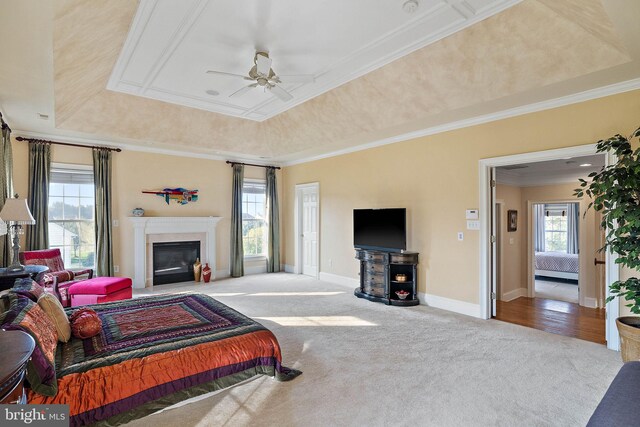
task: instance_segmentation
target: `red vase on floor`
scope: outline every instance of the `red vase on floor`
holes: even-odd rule
[[[202,268],[202,274],[203,280],[205,283],[209,283],[211,278],[211,273],[212,275],[211,269],[208,264],[207,262],[205,265],[206,266]]]

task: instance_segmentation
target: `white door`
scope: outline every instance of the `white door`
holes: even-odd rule
[[[301,238],[302,242],[301,246],[302,252],[301,256],[302,260],[302,274],[317,277],[318,275],[318,188],[316,187],[307,187],[302,190],[301,205],[301,211],[302,215],[301,222]]]

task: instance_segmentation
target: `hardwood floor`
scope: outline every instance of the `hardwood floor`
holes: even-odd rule
[[[493,318],[503,321],[537,329],[561,335],[573,337],[606,345],[605,334],[605,310],[582,307],[577,304],[561,301],[538,298],[531,298],[521,297],[509,302],[497,301],[497,315]]]

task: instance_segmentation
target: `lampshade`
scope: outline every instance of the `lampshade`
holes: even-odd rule
[[[16,224],[25,225],[35,224],[35,220],[31,214],[27,204],[26,199],[10,198],[5,200],[5,204],[0,212],[0,217],[6,222],[12,222]]]

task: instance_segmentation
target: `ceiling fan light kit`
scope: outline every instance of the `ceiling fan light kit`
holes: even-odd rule
[[[419,5],[418,1],[416,0],[407,0],[403,5],[403,9],[406,13],[411,14],[412,14],[418,9]]]
[[[270,92],[282,101],[290,101],[294,96],[281,86],[282,83],[312,83],[316,80],[313,75],[300,75],[280,76],[276,74],[271,66],[272,60],[267,52],[258,51],[254,56],[254,65],[249,71],[247,76],[220,71],[212,70],[207,71],[208,74],[212,74],[237,77],[250,81],[255,81],[251,85],[245,86],[230,94],[229,97],[235,97],[240,96],[252,89],[257,87],[261,87]]]

